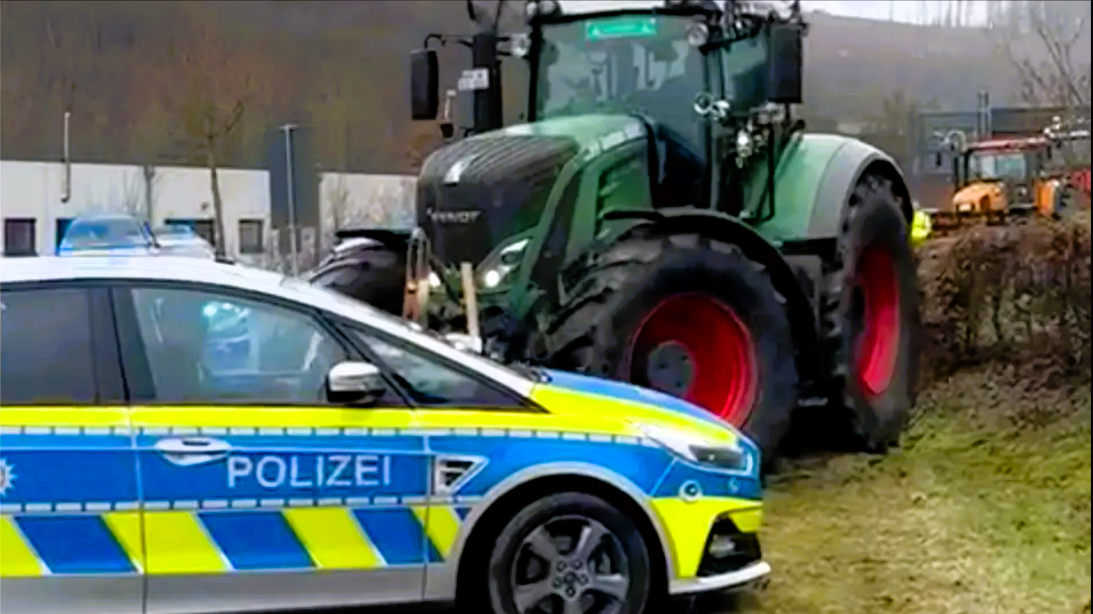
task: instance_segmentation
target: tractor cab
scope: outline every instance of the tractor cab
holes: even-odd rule
[[[701,11],[654,14],[636,8],[592,15],[564,14],[543,17],[536,41],[526,40],[531,81],[529,116],[533,122],[592,115],[635,116],[643,121],[664,160],[653,189],[670,193],[677,204],[706,205],[708,196],[703,189],[710,142],[707,123],[686,102],[711,89],[710,77],[719,75],[716,56],[704,54],[693,41],[706,18]],[[657,194],[653,202],[664,202]]]
[[[950,222],[949,226],[959,227],[962,218],[984,219],[988,223],[1004,223],[1008,217],[1021,217],[1032,214],[1056,216],[1071,205],[1075,196],[1083,196],[1088,201],[1089,154],[1090,148],[1089,131],[1058,121],[1037,135],[1014,138],[995,138],[979,141],[966,146],[954,160],[953,174],[955,191],[952,211],[942,220],[939,215],[935,221]]]
[[[508,308],[538,300],[523,293],[533,287],[549,302],[557,304],[568,291],[557,282],[561,270],[574,263],[597,237],[614,232],[624,209],[642,213],[673,207],[712,209],[758,221],[770,219],[774,195],[766,180],[756,181],[758,153],[770,150],[771,160],[794,127],[782,106],[800,101],[802,21],[797,7],[785,15],[748,13],[744,2],[636,2],[624,4],[540,0],[524,4],[529,32],[504,36],[494,33],[501,55],[523,59],[529,72],[527,123],[486,131],[445,147],[427,159],[419,173],[417,207],[418,226],[431,246],[433,289],[461,287],[462,262],[479,271],[474,285]],[[438,78],[435,50],[415,51],[411,67],[413,118],[430,119],[436,116]],[[464,73],[466,82],[479,78],[474,95],[488,100],[497,70]],[[522,296],[500,296],[514,290]]]
[[[1046,152],[1047,140],[1041,137],[1012,139],[993,139],[976,142],[967,147],[956,160],[953,175],[956,189],[953,199],[953,209],[958,214],[973,214],[987,215],[1004,212],[1010,209],[1031,209],[1034,202],[1036,171],[1042,164],[1042,158]]]

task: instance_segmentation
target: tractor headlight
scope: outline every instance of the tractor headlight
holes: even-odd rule
[[[640,424],[639,428],[652,440],[689,462],[710,468],[738,473],[752,473],[757,465],[757,453],[751,452],[739,443],[729,444],[704,438],[672,429]]]
[[[529,0],[525,6],[525,17],[529,20],[542,16],[551,16],[560,12],[560,3],[556,0]]]
[[[428,283],[431,288],[435,289],[441,287],[442,281],[440,277],[437,273],[430,271],[428,275]]]
[[[487,257],[480,265],[479,283],[486,289],[496,288],[506,282],[513,273],[518,269],[530,242],[529,237],[514,242],[503,247],[492,255]]]
[[[704,23],[695,23],[689,27],[686,33],[686,40],[689,45],[695,48],[699,48],[706,44],[709,38],[709,29]]]
[[[531,45],[531,39],[526,33],[518,33],[511,36],[511,52],[515,57],[524,58],[530,53]]]

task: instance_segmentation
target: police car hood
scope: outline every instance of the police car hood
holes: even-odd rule
[[[744,441],[752,448],[753,443],[733,427],[719,420],[702,408],[676,397],[656,391],[621,382],[548,369],[549,382],[537,385],[532,396],[543,403],[550,412],[557,414],[585,415],[596,420],[613,419],[628,423],[641,432],[644,427],[667,428],[729,445]]]

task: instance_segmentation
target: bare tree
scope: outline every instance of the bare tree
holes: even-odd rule
[[[16,69],[0,77],[0,95],[2,95],[4,112],[0,117],[3,132],[7,135],[15,135],[21,132],[26,125],[34,106],[34,101],[31,91],[31,84],[24,77],[23,71]]]
[[[319,138],[315,139],[315,149],[320,167],[325,173],[334,173],[329,180],[336,182],[328,190],[325,202],[330,209],[327,213],[329,220],[324,219],[320,224],[320,228],[328,222],[332,230],[337,231],[345,221],[350,201],[344,175],[349,172],[353,143],[352,123],[360,108],[361,100],[352,100],[344,94],[346,88],[337,74],[331,74],[322,80],[318,93],[309,102],[310,122]],[[320,242],[325,238],[319,232]]]
[[[229,157],[241,140],[243,118],[249,104],[257,97],[257,81],[254,77],[254,65],[237,45],[223,37],[212,15],[200,11],[208,10],[203,7],[194,9],[190,32],[186,37],[186,44],[178,49],[163,84],[164,106],[174,118],[173,134],[190,159],[203,163],[209,170],[215,221],[216,254],[222,257],[227,254],[223,204],[219,181],[218,170],[223,161]]]
[[[994,28],[999,46],[1014,68],[1020,81],[1021,100],[1029,104],[1058,106],[1068,109],[1090,105],[1090,65],[1088,61],[1082,62],[1075,52],[1090,46],[1088,26],[1090,18],[1090,4],[1079,2],[1031,2],[1011,5],[1011,10],[1018,10],[1020,14],[1012,14],[1007,23]]]

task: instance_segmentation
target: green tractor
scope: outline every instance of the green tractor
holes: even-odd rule
[[[894,160],[867,144],[843,136],[807,134],[792,107],[801,102],[804,23],[798,3],[765,12],[746,2],[632,2],[617,10],[572,15],[552,0],[524,4],[530,34],[498,37],[503,53],[526,61],[529,77],[527,123],[488,131],[446,146],[426,159],[417,184],[418,229],[394,249],[409,247],[405,314],[437,332],[469,337],[478,350],[501,359],[631,382],[686,398],[747,433],[770,459],[782,441],[798,407],[817,425],[842,425],[864,449],[879,451],[896,442],[915,399],[920,339],[917,271],[909,240],[913,213],[908,187]],[[411,64],[414,119],[436,118],[438,74],[434,51],[417,51]],[[491,68],[477,83],[489,100]]]

